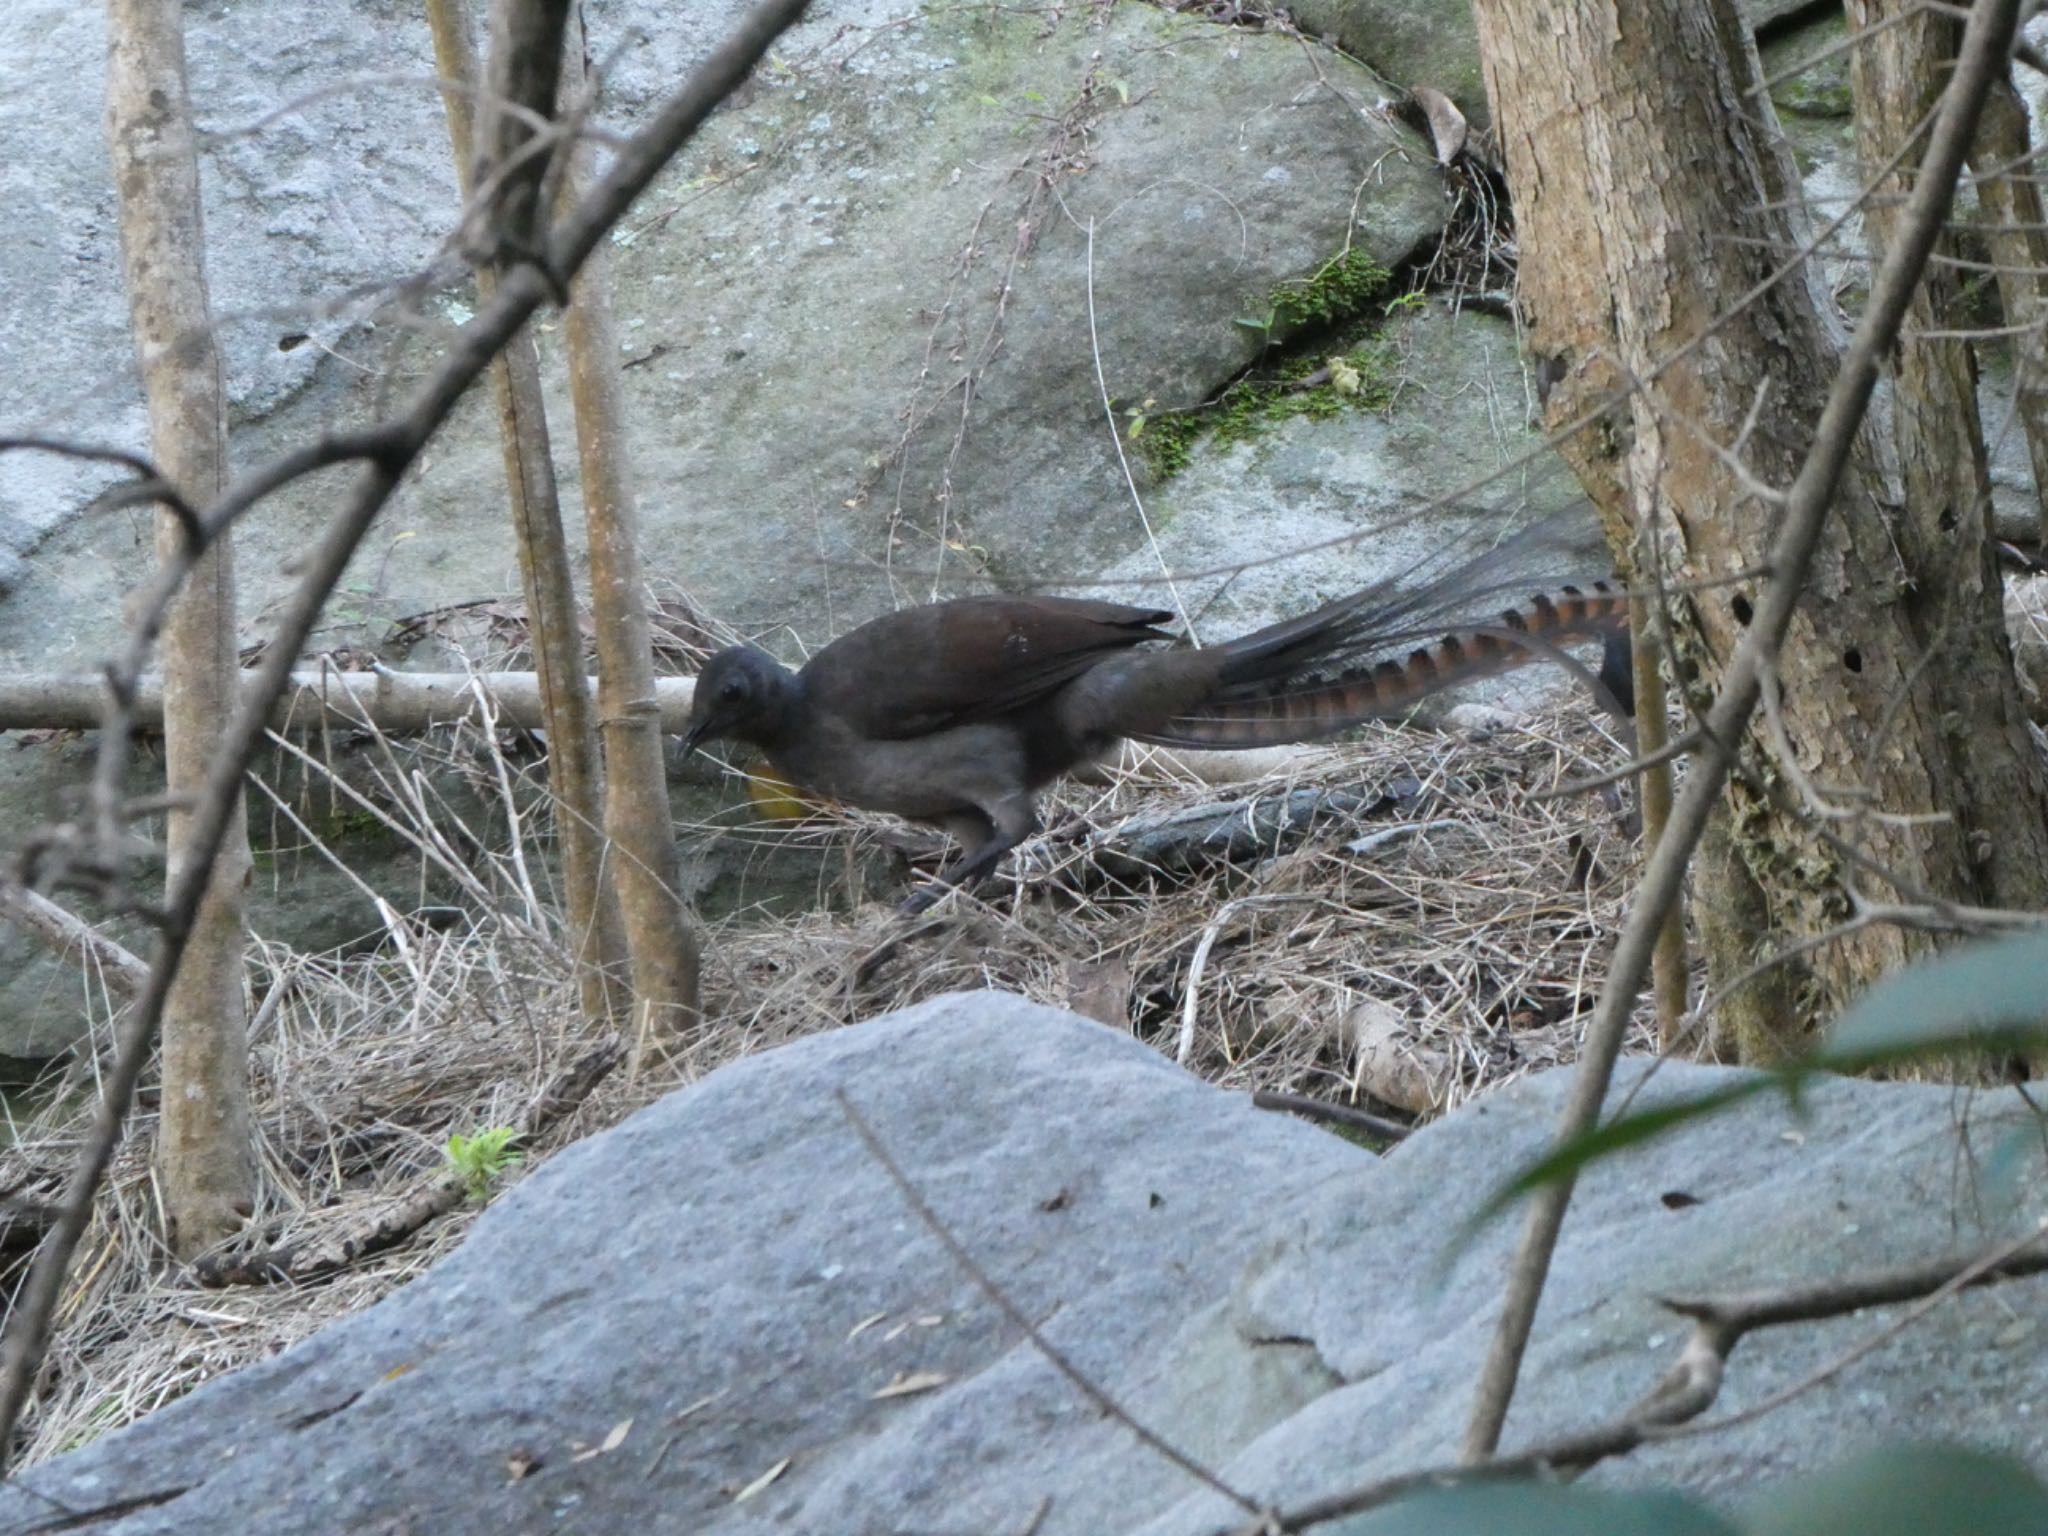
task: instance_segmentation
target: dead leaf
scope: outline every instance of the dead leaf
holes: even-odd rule
[[[737,1503],[742,1502],[765,1490],[787,1470],[792,1463],[793,1457],[784,1457],[734,1495],[732,1502]]]
[[[667,1423],[672,1426],[679,1424],[715,1403],[725,1395],[725,1389],[700,1398],[671,1416]]]
[[[871,1400],[881,1400],[912,1395],[934,1389],[947,1383],[951,1379],[946,1373],[931,1371],[901,1373],[889,1383],[871,1394]]]
[[[1354,1086],[1378,1100],[1421,1117],[1435,1114],[1447,1100],[1454,1070],[1450,1057],[1417,1044],[1401,1012],[1375,999],[1363,999],[1347,1012],[1340,1025],[1341,1043],[1352,1060]]]
[[[1469,131],[1465,116],[1444,93],[1427,86],[1411,87],[1410,96],[1422,110],[1428,122],[1439,163],[1448,167],[1465,150]]]
[[[572,1458],[576,1462],[582,1462],[616,1451],[625,1441],[633,1426],[633,1418],[628,1418],[613,1426],[599,1446],[577,1449]]]
[[[1062,967],[1062,991],[1069,1011],[1116,1029],[1126,1031],[1130,1030],[1129,1001],[1133,980],[1130,966],[1120,955],[1097,961],[1068,960]]]

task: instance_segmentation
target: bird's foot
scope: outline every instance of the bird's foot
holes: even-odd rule
[[[953,888],[950,884],[944,884],[935,881],[915,891],[898,906],[898,915],[907,918],[919,916],[928,910]]]

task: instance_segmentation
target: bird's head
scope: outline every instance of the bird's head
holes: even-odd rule
[[[712,655],[697,679],[683,749],[685,756],[707,740],[737,738],[764,747],[774,746],[782,732],[795,698],[795,675],[767,653],[752,645],[735,645]]]

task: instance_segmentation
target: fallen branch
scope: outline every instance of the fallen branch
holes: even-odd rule
[[[148,965],[121,944],[97,931],[85,920],[33,890],[10,882],[0,882],[0,914],[37,937],[60,956],[76,949],[82,952],[114,992],[126,1001],[140,994],[148,984]]]
[[[1414,797],[1397,793],[1301,788],[1278,794],[1228,800],[1178,809],[1166,814],[1134,817],[1102,830],[1090,839],[1093,867],[1112,878],[1135,879],[1158,872],[1186,872],[1219,864],[1273,856],[1303,837],[1316,825],[1340,817],[1359,819],[1386,815]]]
[[[1255,1108],[1294,1113],[1307,1118],[1356,1130],[1388,1142],[1397,1142],[1409,1136],[1418,1127],[1348,1106],[1330,1103],[1303,1095],[1267,1090],[1253,1092],[1252,1101]]]
[[[538,676],[534,672],[408,673],[385,670],[347,672],[311,668],[294,672],[285,694],[272,706],[268,725],[276,731],[302,733],[325,726],[356,725],[396,734],[418,732],[435,725],[479,720],[478,687],[494,700],[497,723],[509,729],[543,729]],[[104,719],[107,683],[97,675],[44,675],[0,680],[0,729],[97,729]],[[695,679],[669,676],[655,681],[662,731],[679,735],[686,727]],[[163,679],[150,675],[137,686],[131,713],[137,726],[159,728],[162,719]],[[245,697],[259,694],[259,673],[245,670],[241,683]]]

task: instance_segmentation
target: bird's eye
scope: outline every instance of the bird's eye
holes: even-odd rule
[[[739,702],[744,696],[746,691],[744,682],[738,677],[726,679],[719,691],[719,696],[722,702],[731,703]]]

